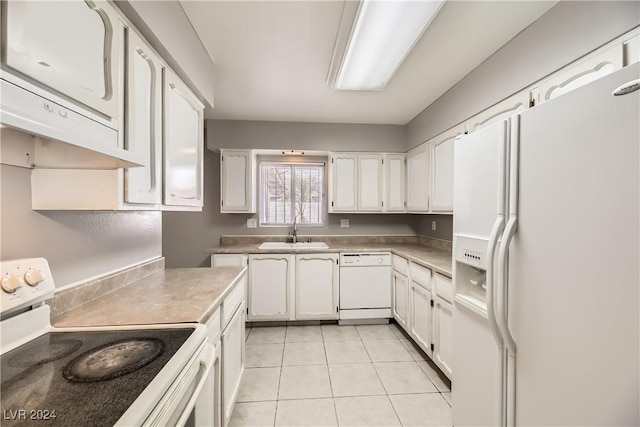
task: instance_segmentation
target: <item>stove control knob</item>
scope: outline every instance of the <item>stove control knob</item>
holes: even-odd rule
[[[2,278],[1,285],[3,290],[8,293],[12,293],[22,286],[22,280],[18,276],[11,274],[12,275],[7,274]]]
[[[45,275],[39,270],[30,268],[24,275],[24,279],[27,284],[31,286],[35,286],[41,282],[45,280]]]

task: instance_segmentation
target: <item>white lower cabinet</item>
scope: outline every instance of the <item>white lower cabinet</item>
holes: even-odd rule
[[[434,304],[434,340],[433,359],[437,366],[450,378],[452,378],[452,337],[453,333],[452,320],[452,304],[438,296],[436,296]]]
[[[410,314],[409,329],[409,334],[425,353],[430,356],[432,355],[431,340],[433,326],[432,321],[432,295],[431,291],[421,286],[412,280],[409,288]]]
[[[289,320],[291,312],[290,293],[295,257],[289,254],[258,254],[260,255],[249,255],[248,320]]]
[[[336,319],[338,315],[338,254],[299,254],[295,256],[295,287],[296,303],[295,318],[320,320],[325,319]]]
[[[409,279],[405,276],[395,270],[392,272],[392,311],[394,319],[406,330],[408,330],[409,310],[409,303],[408,299],[409,291]]]
[[[224,426],[228,425],[238,393],[242,374],[244,368],[245,336],[245,306],[244,301],[237,309],[235,313],[222,333],[221,341],[222,346],[222,417]]]

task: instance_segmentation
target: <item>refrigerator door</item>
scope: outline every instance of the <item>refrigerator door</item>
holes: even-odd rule
[[[454,283],[455,291],[453,321],[453,353],[452,372],[453,424],[457,426],[500,425],[504,422],[503,390],[504,386],[504,355],[501,338],[493,314],[492,294],[495,268],[495,256],[498,237],[504,227],[507,168],[506,164],[510,125],[507,120],[457,139],[455,148],[454,191]]]
[[[515,386],[515,419],[518,426],[640,425],[639,406],[639,343],[640,223],[639,199],[640,91],[622,96],[612,96],[612,92],[621,85],[638,78],[640,71],[637,63],[588,85],[522,113],[520,130],[519,227],[509,252],[509,322],[518,346]]]

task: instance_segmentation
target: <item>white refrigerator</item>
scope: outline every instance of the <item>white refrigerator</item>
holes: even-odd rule
[[[452,388],[454,426],[533,426],[640,425],[639,365],[640,307],[640,90],[619,97],[612,94],[616,88],[640,78],[640,67],[635,64],[524,112],[456,140],[454,183],[454,288]]]

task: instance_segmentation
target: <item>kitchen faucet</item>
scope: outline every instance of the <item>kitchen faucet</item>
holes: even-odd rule
[[[290,231],[290,238],[292,242],[293,243],[297,243],[297,230],[298,232],[297,224],[297,220],[296,222],[297,216],[294,215],[293,224],[293,229],[291,233]]]

